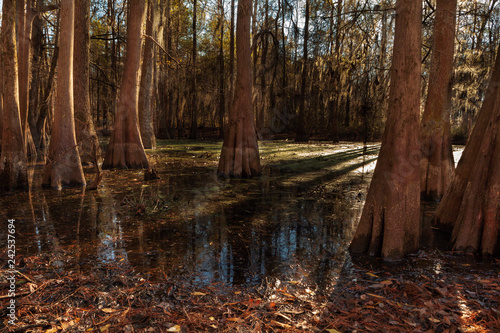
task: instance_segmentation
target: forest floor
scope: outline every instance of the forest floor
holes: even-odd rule
[[[9,280],[12,274],[7,267],[7,253],[2,252],[0,275],[1,332],[285,332],[500,332],[500,261],[494,258],[482,259],[438,249],[421,251],[397,263],[387,263],[377,258],[358,256],[351,257],[344,249],[338,275],[327,281],[328,287],[307,279],[264,277],[257,283],[239,284],[217,282],[201,284],[165,273],[151,275],[135,270],[120,259],[83,270],[72,246],[62,247],[54,253],[16,253],[16,324],[8,324]],[[331,197],[340,197],[353,207],[362,204],[374,165],[377,146],[360,147],[348,143],[337,145],[320,144],[300,145],[266,143],[260,146],[264,169],[264,180],[271,189],[278,181],[281,189],[302,188],[300,196],[330,203]],[[155,152],[147,152],[163,178],[168,170],[182,169],[197,172],[203,168],[215,169],[220,143],[163,142]],[[121,214],[131,219],[140,218],[152,219],[164,213],[158,200],[146,197],[141,189],[141,200],[136,200],[122,193]],[[243,192],[234,192],[234,187],[220,185],[216,191],[209,188],[193,197],[230,206],[247,193],[254,191],[251,184],[243,183],[246,187]],[[118,170],[104,175],[104,185],[117,192],[121,175]],[[127,181],[141,183],[140,172],[135,171],[127,176]],[[211,205],[198,206],[200,214],[213,209]],[[364,175],[355,174],[361,169]]]

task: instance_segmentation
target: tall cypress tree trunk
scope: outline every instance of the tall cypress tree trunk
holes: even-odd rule
[[[457,250],[463,250],[469,252],[479,252],[485,255],[500,255],[500,128],[500,93],[497,93],[497,101],[493,106],[492,112],[482,110],[481,112],[492,113],[485,132],[475,134],[483,137],[479,150],[464,191],[462,199],[459,205],[458,214],[452,236],[453,248]],[[456,207],[456,202],[452,207]]]
[[[219,0],[219,6],[221,18],[220,30],[219,60],[219,110],[218,114],[219,118],[219,138],[224,138],[224,121],[226,104],[225,85],[225,80],[224,47],[224,24],[225,20],[224,13],[224,0]]]
[[[15,0],[3,0],[1,42],[1,46],[3,66],[2,70],[3,100],[2,143],[0,159],[0,190],[5,191],[17,189],[24,189],[28,187],[28,181],[25,149],[21,124],[21,118],[19,106],[18,69],[15,32]]]
[[[421,144],[423,148],[421,171],[421,191],[424,198],[435,200],[440,200],[452,180],[454,165],[451,141],[451,126],[450,122],[453,60],[454,54],[455,23],[457,0],[437,0],[436,17],[433,33],[434,37],[431,67],[427,98],[421,126]]]
[[[333,71],[333,95],[331,99],[328,104],[329,108],[329,137],[335,142],[339,142],[339,123],[338,119],[339,115],[338,111],[341,91],[340,87],[341,83],[341,72],[340,59],[341,61],[340,52],[341,44],[340,33],[343,3],[342,0],[338,0],[336,9],[335,40],[334,53],[335,61]]]
[[[308,137],[306,128],[305,101],[306,97],[307,81],[308,50],[309,28],[310,4],[310,0],[306,0],[305,18],[303,46],[303,64],[301,78],[301,88],[299,104],[298,117],[297,127],[295,141],[298,142],[304,142],[308,141]]]
[[[158,90],[158,105],[157,136],[162,139],[171,139],[175,138],[175,134],[172,128],[172,96],[171,85],[170,83],[173,72],[168,64],[170,59],[169,56],[171,53],[172,34],[171,23],[171,0],[166,0],[162,8],[161,20],[162,24],[157,39],[163,43],[166,53],[161,54],[162,59],[161,63],[167,64],[164,66],[160,65],[158,69],[159,81]]]
[[[60,29],[56,29],[54,40],[55,47],[53,52],[48,76],[46,84],[43,90],[43,94],[40,107],[38,118],[36,122],[36,126],[37,132],[39,139],[39,148],[43,150],[46,149],[47,143],[46,123],[49,116],[51,104],[53,86],[54,84],[56,72],[59,56],[59,52],[60,48],[59,41]],[[58,12],[58,23],[60,20],[60,12]]]
[[[147,37],[144,42],[144,55],[142,65],[142,72],[140,84],[139,105],[139,117],[141,137],[143,142],[144,148],[149,149],[156,149],[156,141],[154,133],[153,114],[152,106],[153,90],[154,55],[154,42]],[[157,5],[153,6],[156,1],[148,0],[148,13],[146,25],[146,34],[155,38],[158,25],[159,15]]]
[[[19,100],[21,120],[26,150],[29,156],[37,154],[28,122],[29,92],[29,78],[31,58],[31,50],[30,43],[32,24],[32,19],[31,0],[18,0],[18,65],[19,87]]]
[[[39,116],[39,112],[41,99],[41,70],[40,65],[43,54],[43,48],[42,43],[43,39],[42,24],[42,19],[38,16],[36,16],[33,21],[32,26],[32,43],[31,43],[33,51],[32,59],[31,79],[29,96],[28,119],[31,134],[34,142],[35,148],[40,148],[40,134],[37,129],[36,123]]]
[[[50,187],[59,189],[64,186],[84,186],[86,185],[76,140],[75,126],[74,122],[73,75],[74,28],[74,10],[75,8],[73,0],[61,0],[60,11],[61,20],[60,29],[60,51],[58,63],[58,79],[55,110],[47,161],[44,171],[42,184],[46,187]]]
[[[141,139],[138,120],[138,98],[140,77],[143,29],[143,25],[146,14],[146,0],[130,0],[129,5],[127,24],[127,38],[126,55],[121,86],[115,118],[115,126],[108,146],[103,164],[103,169],[120,168],[149,168],[149,163]]]
[[[387,119],[380,152],[361,218],[351,245],[351,251],[380,256],[387,260],[397,260],[407,253],[415,250],[419,247],[420,225],[420,150],[418,137],[420,104],[421,50],[421,27],[422,1],[396,0],[396,19],[390,93]]]
[[[193,73],[191,91],[191,106],[190,104],[191,117],[190,121],[191,123],[189,135],[190,139],[198,139],[197,110],[198,106],[197,99],[197,83],[196,79],[197,65],[197,0],[193,0],[193,20],[192,25],[193,35],[192,58],[192,62],[193,64],[192,69]]]
[[[491,141],[492,145],[496,137],[491,132],[490,126],[497,121],[495,117],[500,99],[500,57],[497,55],[495,66],[493,70],[485,98],[472,132],[456,168],[452,182],[446,191],[436,211],[436,224],[443,229],[448,229],[457,228],[456,224],[460,217],[462,207],[465,201],[472,202],[471,195],[476,195],[481,198],[485,198],[487,187],[482,188],[479,192],[468,190],[471,180],[475,178],[474,173],[479,172],[481,176],[485,176],[484,172],[488,172],[493,173],[495,168],[498,169],[498,160],[492,159],[490,163],[491,170],[487,169],[481,169],[481,166],[475,167],[479,160],[488,158],[482,154],[490,155],[489,158],[493,158],[494,150],[489,152],[484,150],[485,141]],[[472,220],[478,223],[485,217],[480,214],[480,209]],[[500,52],[500,45],[497,52]],[[475,249],[478,250],[477,243]],[[485,134],[489,131],[488,135]]]
[[[228,177],[249,177],[259,175],[261,171],[257,138],[252,110],[252,80],[251,57],[250,34],[250,20],[252,13],[252,0],[239,0],[236,36],[237,56],[237,69],[234,99],[231,107],[228,127],[230,128],[224,140],[218,167],[218,171],[220,175]]]
[[[75,34],[74,57],[74,99],[75,121],[76,135],[82,163],[93,163],[96,156],[99,162],[101,158],[101,151],[91,112],[90,102],[89,79],[90,24],[90,0],[75,0]]]
[[[231,15],[230,20],[230,34],[229,55],[229,104],[232,105],[234,94],[234,74],[235,52],[235,0],[230,0],[230,5],[231,9],[230,14]]]

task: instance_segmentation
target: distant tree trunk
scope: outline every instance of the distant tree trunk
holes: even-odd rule
[[[301,78],[301,88],[299,104],[298,118],[295,141],[298,142],[304,142],[308,141],[308,135],[306,131],[305,101],[306,97],[307,82],[308,68],[307,70],[308,60],[308,50],[309,28],[310,6],[310,0],[306,0],[304,33],[303,44],[303,64]]]
[[[339,142],[339,120],[338,122],[339,112],[338,114],[340,95],[341,91],[340,87],[341,81],[340,51],[341,43],[340,33],[343,5],[342,0],[338,0],[336,9],[335,40],[334,54],[335,60],[333,71],[333,95],[332,99],[328,102],[329,110],[329,135],[330,139],[334,142]]]
[[[197,110],[198,107],[197,102],[197,83],[196,79],[197,65],[197,0],[193,0],[193,20],[192,24],[193,36],[192,57],[192,61],[193,65],[192,68],[193,72],[191,92],[191,120],[190,118],[191,123],[189,135],[190,139],[198,139]]]
[[[485,225],[485,220],[492,220],[494,210],[486,211],[484,206],[488,200],[493,199],[492,191],[496,188],[490,183],[495,180],[494,176],[499,164],[498,156],[498,147],[489,151],[485,150],[488,144],[494,144],[497,134],[491,131],[496,128],[498,133],[498,115],[498,109],[500,94],[500,58],[498,54],[485,98],[472,132],[463,152],[454,174],[453,180],[444,195],[436,211],[436,224],[446,230],[455,229],[454,233],[457,240],[456,247],[464,246],[465,242],[457,239],[464,236],[458,236],[458,229],[467,230],[464,228],[471,228],[476,234],[469,236],[478,238],[477,232]],[[468,223],[462,223],[466,213],[473,214],[468,216],[472,220]],[[491,226],[486,226],[484,238],[487,232],[493,237]],[[469,205],[475,202],[478,206],[474,212]],[[481,246],[475,244],[474,249],[483,251]],[[478,191],[478,183],[484,186]],[[498,177],[496,190],[498,195]],[[496,200],[498,215],[498,199]],[[490,164],[485,163],[491,158]],[[486,212],[491,216],[486,218]],[[478,225],[468,225],[473,222]],[[500,52],[500,46],[496,54]],[[500,220],[497,214],[496,219]]]
[[[162,24],[163,34],[157,39],[163,41],[164,47],[167,54],[161,54],[164,60],[160,62],[166,65],[160,67],[159,73],[160,77],[159,82],[159,91],[158,96],[159,100],[158,107],[159,105],[157,136],[162,139],[172,139],[176,137],[172,128],[172,100],[173,96],[170,83],[172,79],[171,76],[173,73],[168,63],[171,52],[172,37],[171,20],[171,0],[166,0],[163,8],[162,17]]]
[[[453,60],[454,54],[455,23],[457,0],[437,0],[436,15],[433,34],[434,39],[427,99],[421,125],[421,142],[423,153],[421,164],[421,191],[423,198],[434,200],[440,200],[451,181],[453,176],[454,166],[451,138],[451,126],[450,122]]]
[[[290,102],[289,94],[287,94],[288,78],[287,80],[288,75],[287,70],[287,47],[286,49],[287,37],[285,32],[286,16],[286,10],[287,2],[286,0],[282,0],[282,24],[281,28],[282,42],[282,50],[283,54],[282,61],[282,70],[281,91],[283,96],[282,99],[283,100],[282,105],[282,110],[285,112],[290,112],[288,107]]]
[[[145,152],[140,134],[138,119],[138,97],[140,77],[142,45],[143,25],[146,14],[146,0],[130,0],[127,22],[127,38],[126,55],[121,86],[115,117],[115,126],[108,146],[103,164],[103,169],[120,168],[149,168],[149,163]]]
[[[40,134],[37,129],[36,125],[41,102],[41,61],[43,54],[43,48],[42,43],[43,39],[42,24],[42,19],[38,16],[36,16],[33,21],[32,28],[32,64],[30,90],[29,94],[30,98],[29,99],[28,120],[35,148],[40,148]]]
[[[155,44],[150,38],[146,38],[144,42],[144,55],[142,65],[142,72],[140,84],[139,103],[139,117],[141,138],[145,149],[156,149],[156,141],[154,131],[152,103],[153,93],[154,50]],[[148,3],[148,13],[146,25],[146,35],[156,38],[156,32],[159,22],[159,14],[158,5],[153,4],[158,2],[149,0]]]
[[[224,0],[219,0],[220,18],[220,34],[219,57],[219,110],[218,114],[219,118],[219,138],[224,138],[224,121],[226,104],[225,91],[225,75],[224,52],[224,24],[225,20],[224,13]]]
[[[3,65],[2,71],[3,101],[2,142],[0,160],[0,191],[7,191],[28,188],[28,183],[26,153],[24,144],[19,105],[19,98],[18,69],[15,32],[15,11],[16,7],[15,0],[3,0],[1,42],[1,46]]]
[[[101,152],[91,113],[89,83],[89,61],[90,39],[89,31],[90,29],[90,0],[75,0],[75,27],[74,64],[74,104],[75,120],[76,136],[79,147],[80,156],[83,163],[93,163],[96,155],[100,161],[101,157]]]
[[[44,91],[40,105],[40,110],[36,124],[37,134],[39,138],[39,142],[38,147],[43,150],[46,149],[46,140],[47,142],[46,133],[46,125],[48,116],[50,112],[52,93],[56,73],[57,65],[59,57],[59,41],[60,29],[56,29],[54,40],[55,47],[52,56],[49,73],[46,84],[43,90]],[[58,13],[59,18],[61,13]]]
[[[422,1],[396,0],[396,17],[391,84],[387,120],[380,153],[361,218],[351,246],[351,252],[366,253],[377,256],[381,255],[385,260],[397,260],[407,253],[415,250],[419,247],[420,225],[420,183],[419,179],[420,151],[418,136],[419,128],[421,60],[421,27]]]
[[[228,177],[248,177],[260,175],[261,170],[257,138],[252,110],[252,80],[251,57],[250,34],[250,20],[252,13],[252,0],[239,0],[238,5],[238,12],[236,36],[237,56],[237,69],[234,99],[231,107],[228,127],[229,131],[224,140],[221,155],[219,162],[218,171],[220,175]]]
[[[61,20],[60,31],[60,53],[58,63],[58,79],[55,110],[47,161],[44,171],[42,185],[45,186],[59,189],[64,186],[85,186],[86,184],[76,141],[76,137],[74,120],[73,79],[74,26],[74,0],[61,0],[60,11]]]
[[[36,154],[36,149],[28,123],[29,91],[29,78],[31,58],[30,57],[31,51],[30,44],[32,21],[32,15],[31,0],[18,0],[18,65],[19,69],[18,73],[19,79],[19,100],[22,130],[23,128],[24,141],[28,155],[32,155]]]
[[[230,13],[231,17],[230,18],[230,34],[229,55],[229,104],[232,105],[234,94],[234,74],[235,52],[235,0],[231,0],[230,3],[231,10]]]

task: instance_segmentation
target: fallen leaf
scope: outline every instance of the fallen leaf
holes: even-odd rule
[[[271,325],[276,326],[277,326],[288,329],[291,328],[292,328],[292,326],[287,324],[281,323],[274,320],[272,322],[271,320]]]
[[[332,333],[339,333],[341,332],[335,329],[326,329],[327,332]]]
[[[240,318],[234,317],[232,318],[227,318],[227,321],[237,322],[241,322],[245,321]]]
[[[111,326],[112,325],[108,324],[100,328],[100,331],[103,332],[108,330]]]
[[[118,311],[110,308],[104,308],[100,310],[103,311],[105,313],[112,313]]]
[[[208,294],[201,292],[200,292],[194,292],[190,295],[195,296],[204,296]]]
[[[368,272],[365,274],[371,277],[378,278],[380,277],[370,272]]]
[[[167,332],[179,332],[181,331],[181,327],[178,325],[176,325],[172,327],[167,330]]]

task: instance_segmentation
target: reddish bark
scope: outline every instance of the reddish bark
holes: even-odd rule
[[[486,131],[494,113],[496,104],[500,101],[499,97],[500,91],[500,57],[497,56],[496,61],[485,98],[474,127],[466,146],[459,161],[452,181],[445,193],[437,209],[435,221],[437,226],[446,230],[450,230],[455,226],[461,207],[467,185],[472,176],[474,167],[484,140]],[[487,138],[492,140],[493,138]]]
[[[129,14],[127,20],[127,36],[126,57],[123,74],[121,89],[119,96],[115,118],[115,125],[106,154],[103,164],[103,169],[118,168],[149,168],[149,163],[143,145],[139,129],[138,114],[138,97],[140,77],[143,29],[143,25],[146,14],[146,0],[131,0],[129,4]]]
[[[236,34],[237,60],[237,68],[234,97],[231,108],[228,125],[229,129],[224,141],[218,167],[218,171],[220,175],[231,177],[249,177],[259,175],[261,171],[257,138],[252,110],[252,77],[250,37],[250,20],[252,13],[252,0],[240,0],[238,4],[238,12]]]
[[[421,164],[421,192],[423,197],[432,200],[440,200],[452,180],[454,167],[451,139],[450,113],[451,109],[451,91],[453,63],[456,14],[457,0],[438,0],[436,7],[436,18],[433,32],[434,36],[430,76],[427,98],[421,126],[421,144],[423,148],[423,154]]]
[[[2,23],[2,51],[3,67],[2,71],[3,87],[3,100],[2,143],[0,161],[0,190],[7,191],[17,189],[24,189],[28,187],[28,181],[25,149],[21,124],[19,101],[18,67],[15,34],[15,10],[16,6],[14,0],[3,0]]]
[[[306,126],[306,115],[305,104],[307,87],[308,69],[308,50],[309,28],[310,6],[310,1],[306,0],[305,9],[305,19],[304,34],[303,57],[303,61],[301,77],[301,87],[297,123],[295,142],[308,142],[308,136]]]
[[[497,102],[482,141],[477,158],[472,169],[471,175],[466,185],[452,236],[453,249],[492,255],[500,254],[500,171],[500,103]],[[500,99],[500,94],[496,97]]]
[[[396,4],[396,20],[391,85],[388,108],[388,115],[380,153],[361,218],[350,248],[353,252],[381,255],[385,260],[395,260],[418,248],[420,232],[420,182],[419,178],[420,150],[418,137],[420,105],[421,19],[421,1],[398,0]]]
[[[145,149],[156,149],[156,141],[154,132],[152,103],[153,97],[153,83],[154,61],[154,43],[150,38],[146,38],[144,42],[144,54],[142,66],[142,72],[140,84],[139,105],[139,111],[140,131],[143,144]],[[149,0],[148,5],[148,17],[146,25],[146,34],[156,38],[156,33],[159,23],[159,12],[158,5],[153,1]]]
[[[444,224],[445,228],[454,225],[452,240],[454,249],[493,255],[500,254],[500,149],[500,53],[498,53],[495,67],[490,81],[489,89],[472,133],[457,167],[454,179],[438,208],[436,215],[438,223]]]
[[[90,37],[89,33],[90,25],[90,0],[75,0],[75,28],[74,63],[74,105],[76,134],[80,155],[83,163],[94,163],[95,157],[100,161],[101,152],[91,113],[90,102],[89,79],[89,57]]]
[[[22,0],[18,0],[18,67],[19,89],[19,103],[21,119],[21,123],[24,137],[25,147],[29,156],[36,155],[36,149],[28,123],[29,91],[29,76],[31,65],[31,50],[30,43],[32,27],[33,13],[30,1]]]
[[[60,47],[58,63],[58,80],[54,114],[54,119],[46,164],[42,184],[43,186],[59,189],[63,187],[74,186],[85,186],[86,183],[77,146],[74,119],[73,78],[74,25],[74,0],[61,0],[60,11]]]

